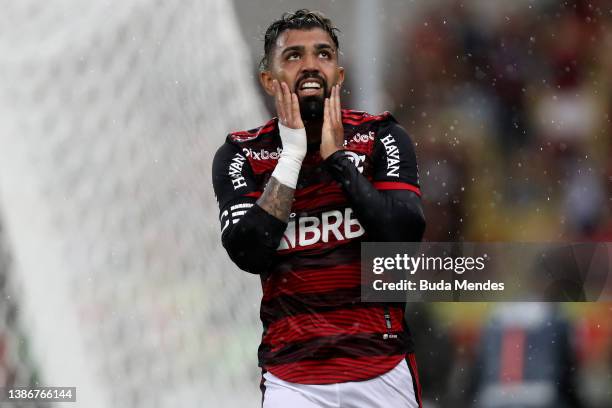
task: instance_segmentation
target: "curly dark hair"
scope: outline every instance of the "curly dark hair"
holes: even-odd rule
[[[321,13],[317,11],[311,11],[307,9],[301,9],[293,13],[284,13],[280,19],[275,21],[267,28],[264,39],[264,55],[260,62],[259,68],[263,71],[269,69],[270,57],[277,39],[282,32],[291,29],[301,29],[320,28],[327,32],[333,41],[337,49],[339,49],[339,43],[336,31],[341,31],[334,26],[330,19],[326,17]]]

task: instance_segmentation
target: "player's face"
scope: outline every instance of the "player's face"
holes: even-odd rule
[[[338,66],[338,57],[337,50],[332,40],[327,32],[320,28],[314,28],[305,30],[299,30],[293,29],[282,32],[277,39],[271,58],[269,69],[261,74],[261,81],[267,93],[273,95],[272,79],[287,83],[292,92],[296,93],[300,102],[300,110],[304,119],[315,118],[322,118],[324,98],[329,96],[333,85],[342,83],[344,79],[344,68]]]

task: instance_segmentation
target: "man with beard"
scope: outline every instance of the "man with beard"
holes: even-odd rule
[[[260,314],[264,329],[258,355],[263,374],[261,383],[263,407],[420,407],[420,389],[410,335],[404,319],[404,304],[360,302],[360,241],[421,241],[425,226],[421,205],[415,154],[411,139],[388,112],[378,115],[340,108],[340,91],[344,78],[344,69],[338,65],[338,39],[331,21],[319,13],[303,9],[284,15],[267,29],[259,79],[266,93],[274,98],[278,117],[254,129],[231,133],[217,152],[213,164],[213,183],[220,209],[222,242],[232,260],[243,270],[260,275],[263,291]]]

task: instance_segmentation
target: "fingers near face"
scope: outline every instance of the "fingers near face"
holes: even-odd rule
[[[324,103],[324,122],[323,124],[324,126],[329,125],[331,119],[330,116],[330,98],[325,98]]]
[[[298,98],[296,94],[292,92],[291,96],[292,108],[292,116],[296,126],[303,126],[303,122],[301,120],[300,110]]]
[[[341,124],[342,116],[341,95],[341,87],[340,83],[337,87],[338,99],[337,105],[338,113],[338,119]]]
[[[340,95],[340,86],[335,84],[332,88],[331,93],[330,103],[331,117],[337,126],[341,121]]]
[[[274,80],[273,85],[275,96],[275,102],[278,116],[280,121],[286,126],[287,120],[286,112],[284,106],[281,86],[278,81]]]
[[[337,108],[338,122],[340,126],[341,124],[342,115],[341,110],[341,96],[340,98],[341,88],[339,84],[337,87]]]
[[[284,82],[280,82],[281,89],[281,93],[280,91],[281,97],[281,102],[283,111],[285,115],[285,121],[286,121],[285,125],[287,125],[290,119],[290,109],[288,109],[287,99],[285,89],[286,86]]]
[[[286,83],[273,80],[273,86],[275,95],[275,99],[276,107],[279,119],[283,125],[288,126],[292,120],[293,108],[293,100],[292,95]]]

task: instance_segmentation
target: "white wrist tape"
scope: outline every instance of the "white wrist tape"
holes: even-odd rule
[[[276,179],[282,184],[291,188],[295,189],[297,182],[303,159],[305,156],[307,148],[307,141],[305,128],[295,129],[286,127],[279,123],[279,131],[283,147],[280,157],[272,175]]]

